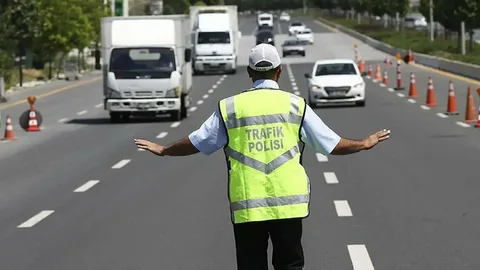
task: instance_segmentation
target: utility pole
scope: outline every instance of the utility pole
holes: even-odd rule
[[[129,0],[123,0],[123,17],[128,17],[129,15]]]
[[[429,10],[430,32],[430,41],[433,41],[434,39],[434,26],[433,9],[433,0],[430,0],[429,3]]]

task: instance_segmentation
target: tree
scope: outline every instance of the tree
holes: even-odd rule
[[[2,19],[6,24],[4,27],[5,35],[4,37],[12,43],[8,44],[13,47],[7,48],[7,51],[11,51],[19,58],[18,65],[19,70],[20,86],[23,86],[23,77],[22,58],[28,50],[32,49],[35,40],[39,34],[39,30],[40,28],[38,22],[40,21],[39,2],[35,0],[4,0],[2,3],[3,8]]]
[[[202,1],[198,1],[194,3],[194,6],[206,6],[206,4]]]

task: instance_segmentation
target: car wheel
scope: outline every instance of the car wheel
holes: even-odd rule
[[[366,101],[364,100],[362,101],[358,101],[356,102],[356,106],[363,107],[365,107]]]
[[[283,52],[282,57],[286,57],[288,55],[284,53]]]
[[[305,53],[300,54],[303,56],[301,57],[305,57]]]
[[[122,121],[122,114],[118,112],[110,112],[110,122],[113,123],[121,123]]]
[[[317,104],[312,101],[309,95],[308,100],[308,105],[313,109],[317,107]]]

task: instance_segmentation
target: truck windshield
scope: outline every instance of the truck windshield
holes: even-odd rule
[[[136,78],[139,76],[148,76],[148,78],[169,78],[172,71],[176,70],[175,54],[174,49],[170,48],[117,48],[112,50],[110,64],[110,71],[115,73],[116,79],[126,78]]]
[[[263,21],[268,21],[272,19],[269,17],[260,17],[260,20]]]
[[[229,32],[199,32],[198,35],[197,44],[229,44],[230,42],[230,36]]]

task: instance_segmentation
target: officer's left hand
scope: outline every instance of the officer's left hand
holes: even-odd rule
[[[134,139],[134,141],[135,143],[138,148],[147,150],[154,154],[161,156],[163,156],[163,151],[165,147],[161,145],[151,142],[147,140],[139,139]]]

